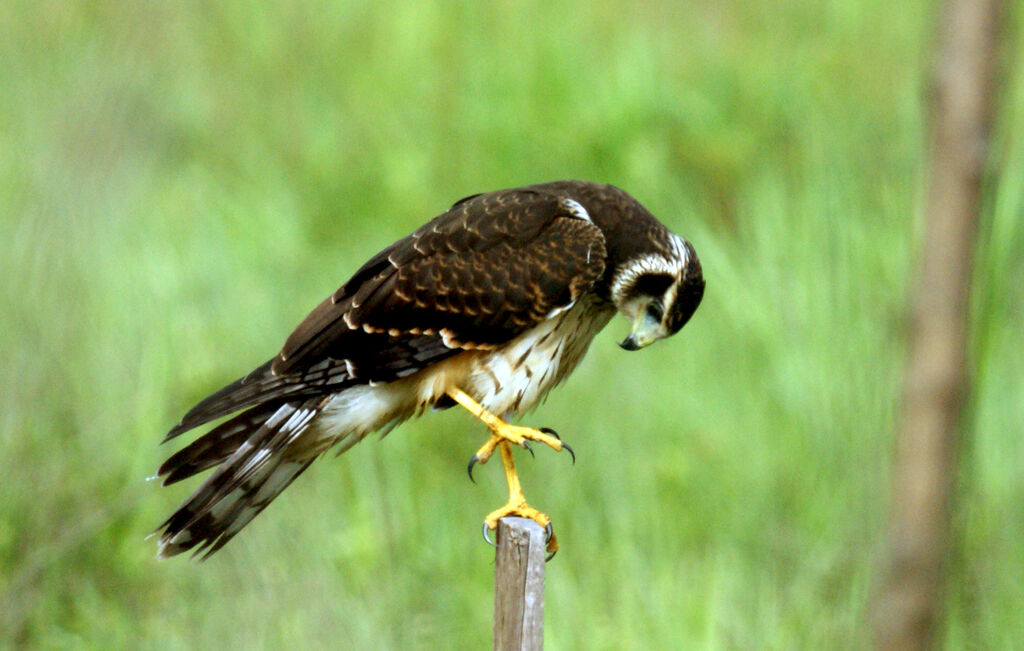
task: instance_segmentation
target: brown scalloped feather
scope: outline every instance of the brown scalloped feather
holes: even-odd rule
[[[329,299],[320,304],[294,331],[271,367],[276,374],[293,373],[328,356],[338,359],[347,358],[353,345],[367,345],[352,333],[391,333],[378,349],[360,351],[365,356],[375,353],[387,357],[389,346],[416,333],[433,332],[438,341],[447,341],[449,349],[491,348],[511,339],[541,321],[548,313],[576,301],[604,272],[605,242],[597,226],[571,213],[562,202],[567,194],[526,188],[483,194],[459,202],[451,209],[375,256]],[[447,356],[445,349],[437,348],[438,356],[432,359],[414,356],[419,368]]]

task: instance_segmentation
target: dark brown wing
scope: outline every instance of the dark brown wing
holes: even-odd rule
[[[279,355],[196,405],[168,434],[167,440],[204,423],[264,402],[306,399],[372,381],[390,381],[407,376],[463,350],[498,346],[541,321],[546,315],[575,301],[603,274],[606,254],[604,236],[581,209],[562,194],[526,188],[489,193],[463,199],[443,214],[373,257],[340,289],[314,309],[289,337]],[[213,445],[242,436],[226,423],[209,444]]]
[[[402,377],[459,350],[496,347],[542,321],[551,311],[567,306],[588,290],[604,271],[605,245],[601,231],[565,196],[529,189],[519,189],[483,194],[460,201],[453,208],[378,254],[336,293],[316,308],[289,338],[271,367],[276,374],[287,374],[319,363],[325,358],[349,360],[357,376],[368,373],[371,380],[386,380]],[[415,349],[395,360],[392,345],[416,341]]]

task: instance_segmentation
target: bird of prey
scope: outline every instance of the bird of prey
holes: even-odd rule
[[[490,439],[472,456],[469,472],[499,449],[509,489],[508,503],[485,517],[484,534],[507,514],[530,518],[547,528],[549,553],[558,549],[547,516],[526,503],[513,462],[511,444],[529,449],[530,441],[568,450],[552,429],[516,426],[506,422],[534,407],[576,367],[594,337],[618,311],[633,324],[621,347],[632,352],[677,332],[691,318],[703,297],[704,283],[699,259],[689,241],[669,231],[636,200],[617,187],[580,181],[560,181],[474,195],[458,201],[450,209],[371,258],[344,285],[316,307],[289,336],[280,352],[261,366],[201,401],[167,434],[166,441],[203,424],[235,414],[169,458],[158,470],[166,486],[211,468],[216,469],[159,528],[159,556],[166,557],[190,550],[206,558],[225,545],[318,457],[333,448],[340,454],[372,432],[385,433],[428,407],[440,409],[461,405],[490,429]]]

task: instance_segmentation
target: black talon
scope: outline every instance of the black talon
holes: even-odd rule
[[[562,445],[563,448],[568,451],[570,455],[572,460],[572,464],[575,465],[576,458],[573,449],[567,444],[563,442]]]
[[[561,442],[562,440],[556,431],[547,427],[543,427],[538,430],[552,436]],[[562,442],[562,447],[568,451],[571,457],[573,465],[575,465],[576,458],[573,449],[566,443]]]
[[[490,539],[488,535],[489,528],[486,522],[483,524],[482,533],[484,538],[487,543],[494,547],[497,547],[497,544]]]
[[[549,521],[545,527],[545,546],[549,543],[553,536],[553,527]],[[553,550],[545,558],[545,562],[549,562],[557,553],[557,549]]]
[[[528,440],[524,440],[522,445],[531,455],[531,457],[535,458],[535,455],[530,444]]]
[[[543,427],[538,430],[550,435],[557,439],[561,442],[562,441],[560,437],[554,429]],[[575,465],[576,458],[573,449],[566,443],[562,442],[562,447],[568,451],[571,457],[573,465]]]
[[[473,469],[474,465],[478,462],[478,457],[474,454],[469,463],[467,467],[467,470],[469,477],[474,484],[475,480],[473,476]]]

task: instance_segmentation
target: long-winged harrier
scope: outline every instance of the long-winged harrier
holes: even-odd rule
[[[374,256],[297,327],[274,358],[200,402],[168,433],[166,441],[198,426],[241,410],[169,458],[158,470],[166,486],[216,466],[214,473],[160,526],[159,556],[167,557],[192,549],[207,556],[221,548],[327,449],[346,450],[372,432],[386,432],[427,407],[462,406],[488,426],[492,436],[473,456],[469,469],[500,449],[510,493],[508,503],[485,518],[485,532],[508,514],[530,517],[549,530],[549,552],[557,549],[548,517],[527,504],[514,469],[510,443],[527,448],[532,440],[559,450],[567,447],[551,430],[513,426],[505,421],[532,408],[576,367],[592,340],[618,310],[633,324],[621,347],[634,351],[675,333],[692,317],[705,291],[700,262],[690,243],[669,231],[638,202],[617,187],[578,181],[563,181],[481,194],[462,199],[441,215]]]

